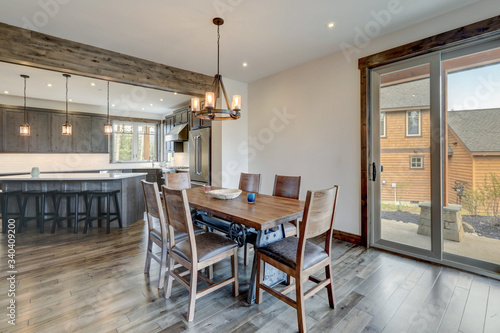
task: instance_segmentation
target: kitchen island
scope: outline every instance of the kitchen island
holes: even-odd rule
[[[24,175],[6,176],[0,177],[0,184],[3,191],[13,191],[17,190],[26,191],[49,191],[53,190],[66,191],[82,191],[86,190],[99,191],[121,190],[118,196],[121,212],[122,222],[124,227],[142,219],[144,211],[144,202],[141,183],[141,180],[146,178],[146,173],[43,173],[38,177],[33,177],[30,175]],[[33,216],[33,211],[28,213]]]

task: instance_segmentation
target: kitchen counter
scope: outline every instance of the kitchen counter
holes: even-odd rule
[[[16,190],[27,191],[33,190],[46,192],[51,190],[66,191],[83,191],[87,190],[98,191],[108,191],[119,190],[118,200],[121,211],[122,223],[124,227],[128,226],[142,219],[145,208],[141,182],[141,180],[146,179],[146,173],[43,173],[38,177],[31,177],[31,175],[0,176],[0,182],[1,188],[5,191],[12,191]],[[35,208],[34,206],[28,206],[28,214],[33,217]],[[60,214],[65,214],[66,207],[61,207]],[[54,209],[49,199],[48,210]],[[93,209],[97,209],[97,205],[93,205]],[[13,199],[9,204],[15,204]],[[10,207],[14,212],[16,207]],[[112,223],[113,228],[118,224]],[[32,225],[37,222],[31,221]]]
[[[0,176],[0,182],[9,181],[90,181],[92,180],[109,181],[145,176],[147,173],[43,173],[38,177],[33,177],[29,174],[25,175],[3,176]]]

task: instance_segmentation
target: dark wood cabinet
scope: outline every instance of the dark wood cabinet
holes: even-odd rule
[[[198,118],[197,118],[193,112],[188,111],[189,123],[190,130],[192,130],[200,128],[211,127],[211,121]]]
[[[150,168],[148,169],[133,169],[125,171],[126,170],[122,170],[122,172],[141,173],[147,173],[146,177],[146,181],[151,182],[157,182],[159,188],[161,189],[161,185],[165,184],[162,178],[163,174],[161,168]]]
[[[92,120],[91,116],[74,115],[72,116],[73,138],[73,152],[84,153],[91,153],[91,142],[92,124]]]
[[[44,153],[50,151],[50,135],[51,137],[50,128],[50,112],[28,112],[28,122],[30,125],[31,134],[28,141],[28,151],[35,153]]]
[[[24,123],[24,113],[23,111],[4,109],[3,114],[3,131],[2,129],[3,136],[4,152],[28,152],[28,143],[29,137],[25,136],[21,136],[19,130],[20,125]]]
[[[4,112],[1,108],[0,110],[0,129],[2,132],[2,134],[0,134],[0,152],[4,151],[4,147],[3,142],[4,142],[3,138],[3,134],[5,131],[4,127],[3,126],[4,122],[3,118],[4,116]]]
[[[165,134],[169,133],[172,128],[174,127],[174,121],[175,116],[171,115],[173,116],[167,116],[165,119]],[[165,144],[165,150],[167,153],[172,152],[174,152],[174,142],[170,141],[166,141]]]
[[[104,126],[107,122],[107,118],[103,117],[98,117],[92,116],[92,120],[91,143],[91,153],[109,153],[109,136],[104,134]]]
[[[174,118],[174,125],[180,125],[178,124],[188,123],[189,119],[188,111],[188,107],[187,106],[173,112],[175,113],[173,114]]]

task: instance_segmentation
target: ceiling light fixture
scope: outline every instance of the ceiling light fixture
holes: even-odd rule
[[[107,121],[105,125],[104,126],[104,134],[106,135],[110,135],[113,133],[113,129],[111,123],[110,123],[109,104],[109,87],[110,83],[108,80],[107,85]]]
[[[72,76],[68,74],[62,74],[66,79],[66,120],[64,124],[62,126],[62,135],[72,135],[72,126],[68,121],[68,79]]]
[[[234,95],[231,107],[229,110],[229,102],[225,88],[222,79],[222,77],[219,73],[220,36],[219,29],[224,22],[223,18],[214,18],[213,22],[217,27],[217,73],[215,76],[211,91],[205,93],[205,107],[202,111],[200,108],[200,98],[191,98],[191,111],[195,113],[196,117],[207,120],[231,120],[240,118],[241,102],[241,95]],[[221,90],[225,100],[227,109],[222,108],[218,109],[216,108],[217,100],[221,95]],[[221,105],[222,107],[222,100]]]
[[[27,118],[26,101],[26,79],[30,78],[29,77],[28,75],[20,75],[24,80],[24,122],[21,126],[20,124],[20,136],[30,136],[30,126],[27,122]]]
[[[4,94],[9,94],[9,91],[4,91]]]
[[[330,29],[334,27],[335,26],[334,22],[330,22],[329,24],[328,22],[328,28],[330,28]]]
[[[95,83],[90,83],[91,86],[95,86]]]
[[[52,87],[52,85],[53,84],[49,83],[48,82],[47,87]]]
[[[247,62],[243,62],[242,66],[245,67],[249,66],[248,65],[248,63]]]

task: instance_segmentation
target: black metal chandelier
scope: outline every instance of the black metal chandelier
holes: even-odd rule
[[[203,109],[201,109],[200,100],[199,98],[191,98],[191,111],[195,113],[196,117],[207,120],[234,120],[240,118],[241,104],[241,95],[233,95],[231,107],[229,108],[230,104],[222,79],[222,77],[219,73],[220,36],[219,31],[220,26],[224,23],[223,19],[218,17],[213,19],[213,23],[217,26],[217,74],[215,75],[211,90],[205,94],[205,104]],[[226,104],[226,109],[222,108],[216,108],[217,100],[221,95],[221,91]]]

